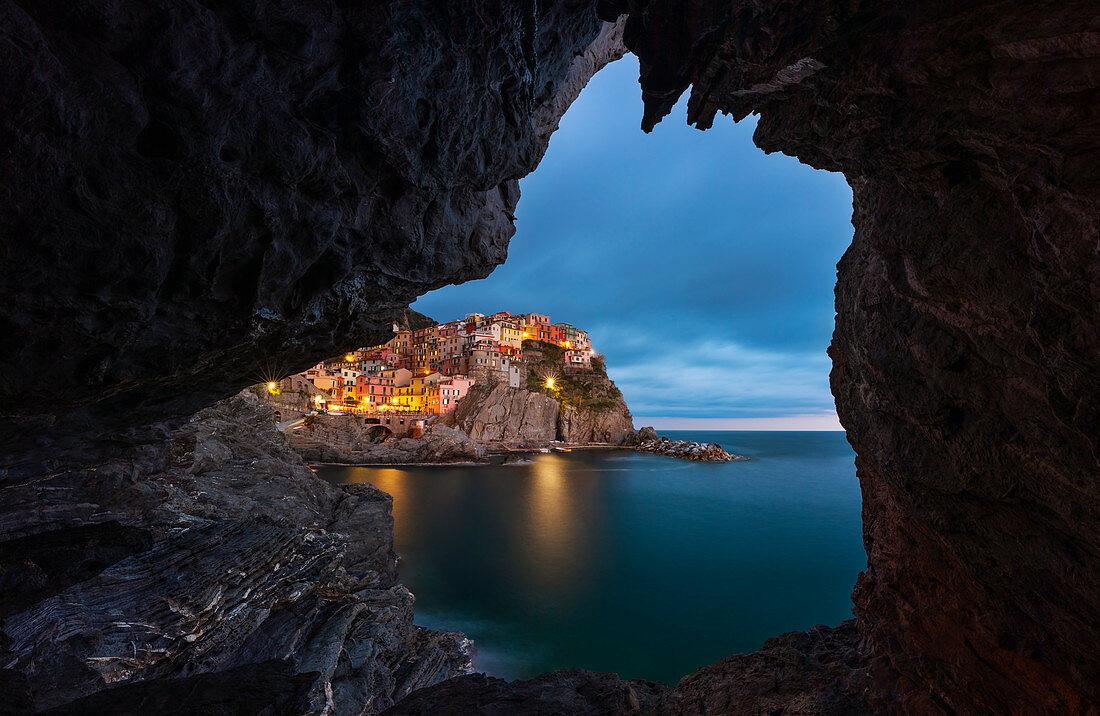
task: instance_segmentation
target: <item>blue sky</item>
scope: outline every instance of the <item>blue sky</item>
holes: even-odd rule
[[[750,117],[738,124],[720,116],[706,133],[685,125],[685,100],[648,136],[638,128],[642,114],[636,58],[631,55],[599,72],[564,117],[539,168],[521,182],[522,197],[507,262],[486,279],[440,289],[421,297],[413,307],[443,322],[471,312],[540,312],[589,330],[596,350],[606,355],[609,373],[623,392],[638,425],[649,424],[666,429],[678,427],[783,428],[838,427],[828,383],[829,362],[826,353],[834,323],[833,292],[835,265],[851,240],[851,191],[841,175],[818,171],[780,154],[766,155],[750,142],[756,119]]]

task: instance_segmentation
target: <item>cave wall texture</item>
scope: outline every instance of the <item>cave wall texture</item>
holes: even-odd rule
[[[854,191],[854,242],[838,266],[832,383],[840,415],[858,455],[869,565],[854,591],[858,634],[870,654],[875,708],[909,711],[1095,713],[1100,701],[1100,190],[1100,16],[1093,1],[658,0],[523,2],[144,2],[0,0],[0,163],[4,173],[0,223],[0,446],[4,485],[44,479],[59,463],[93,463],[106,449],[153,439],[184,416],[268,374],[288,372],[384,334],[393,311],[433,287],[485,275],[505,258],[520,178],[535,167],[561,114],[594,71],[626,47],[640,57],[645,130],[663,118],[690,86],[689,121],[705,129],[721,114],[759,114],[756,144],[846,176]],[[65,514],[30,510],[2,523],[4,541],[71,526]],[[714,691],[736,676],[694,679]]]

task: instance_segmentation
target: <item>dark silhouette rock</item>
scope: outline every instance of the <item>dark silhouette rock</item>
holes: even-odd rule
[[[793,632],[768,640],[756,653],[731,656],[685,677],[675,687],[639,680],[624,681],[613,675],[574,669],[557,670],[526,681],[507,682],[479,674],[457,677],[414,693],[384,713],[388,715],[511,714],[651,714],[663,716],[706,714],[849,714],[853,716],[872,713],[866,651],[859,646],[859,633],[851,619],[834,629],[818,626],[808,632]]]

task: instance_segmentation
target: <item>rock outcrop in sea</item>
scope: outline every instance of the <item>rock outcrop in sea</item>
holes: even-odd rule
[[[332,486],[314,475],[275,427],[271,409],[252,396],[237,396],[204,410],[160,443],[118,453],[115,460],[91,468],[56,472],[47,489],[31,485],[5,487],[5,520],[31,524],[43,514],[66,517],[71,526],[30,533],[4,543],[0,561],[4,590],[3,622],[5,674],[34,674],[7,687],[4,700],[21,700],[39,710],[63,705],[71,712],[114,712],[123,705],[186,690],[177,680],[192,679],[191,689],[202,693],[172,708],[199,708],[204,702],[235,703],[259,713],[266,706],[283,713],[376,713],[413,690],[469,670],[470,654],[463,634],[431,631],[413,624],[413,596],[398,580],[390,496],[369,485]],[[257,690],[241,683],[243,678],[267,687]]]
[[[635,447],[635,451],[699,461],[726,462],[736,460],[747,460],[746,456],[730,454],[717,443],[702,443],[693,441],[675,440],[664,437],[639,442]]]

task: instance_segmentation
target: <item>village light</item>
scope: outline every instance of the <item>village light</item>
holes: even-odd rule
[[[550,389],[554,389],[555,385],[555,379],[553,378],[548,378],[546,381],[546,387]]]
[[[273,381],[267,384],[268,391],[272,394],[276,394],[278,389],[278,383]]]
[[[348,362],[352,362],[354,359],[354,355],[350,353],[346,355],[345,356],[345,360]]]

